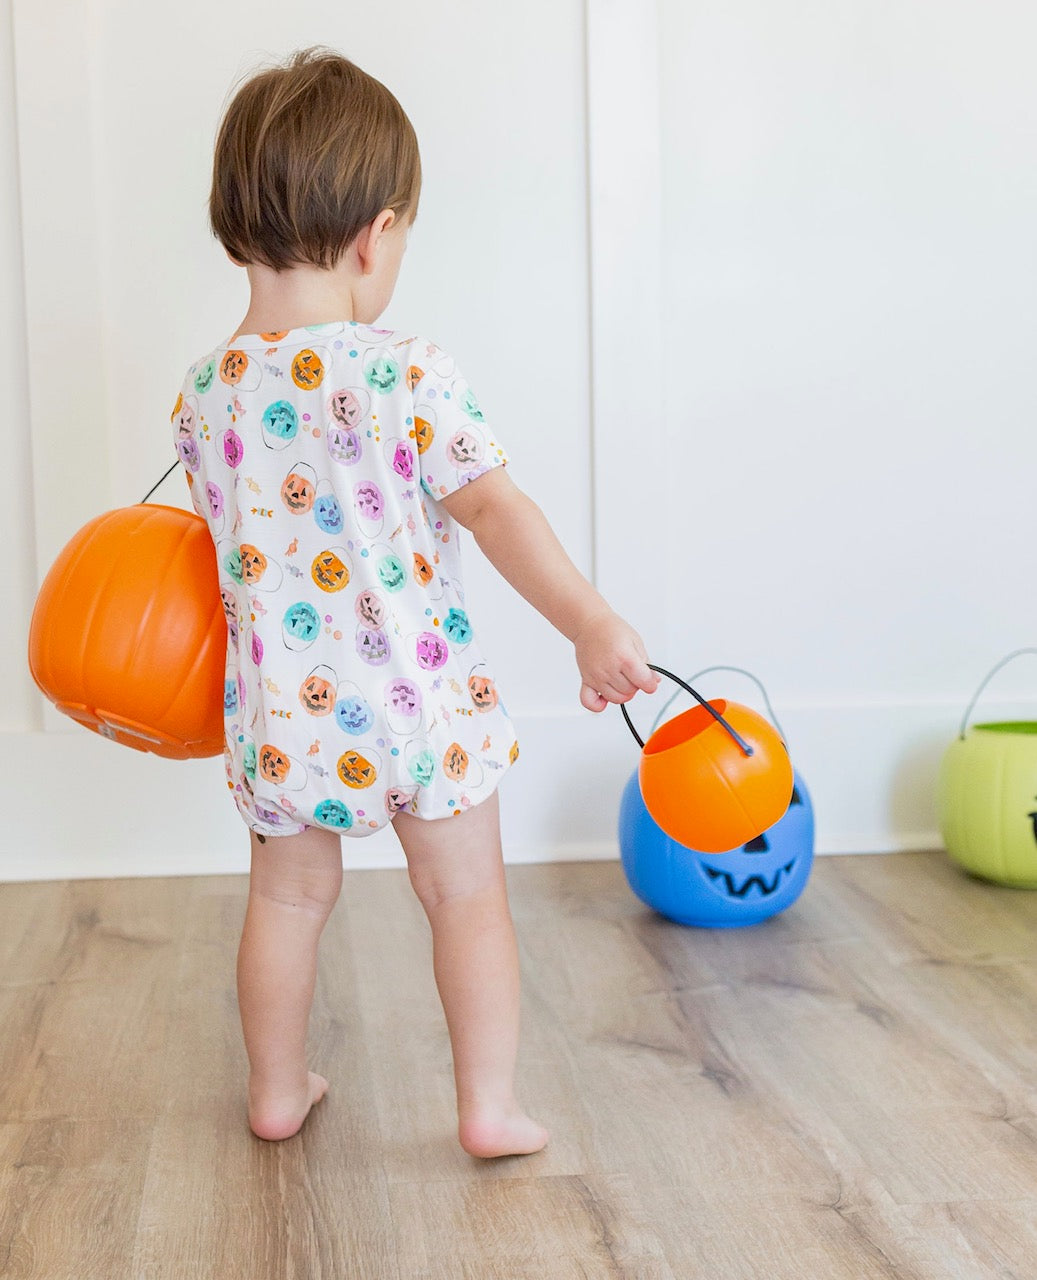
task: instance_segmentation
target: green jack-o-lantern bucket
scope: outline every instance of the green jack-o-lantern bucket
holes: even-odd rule
[[[968,725],[977,701],[992,677],[1013,659],[1023,654],[1037,654],[1037,648],[1019,649],[998,663],[983,681],[965,711],[958,738],[946,751],[940,769],[937,804],[940,826],[945,846],[951,858],[973,875],[1008,886],[1037,888],[1037,721],[1006,721]]]

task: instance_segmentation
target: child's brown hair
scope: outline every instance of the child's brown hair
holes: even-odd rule
[[[381,83],[334,51],[316,48],[295,52],[284,65],[257,73],[237,91],[223,119],[216,143],[209,214],[215,236],[238,263],[262,263],[278,271],[303,263],[331,269],[355,236],[385,208],[414,217],[422,179],[415,131],[396,98]]]

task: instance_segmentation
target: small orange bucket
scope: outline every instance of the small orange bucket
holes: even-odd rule
[[[687,847],[707,853],[718,853],[741,847],[771,827],[786,813],[793,791],[793,767],[785,745],[777,729],[755,710],[725,699],[705,700],[690,685],[660,666],[649,664],[652,670],[676,682],[700,704],[663,723],[645,742],[634,728],[624,704],[620,707],[631,732],[642,749],[638,773],[642,797],[651,817],[667,835]]]

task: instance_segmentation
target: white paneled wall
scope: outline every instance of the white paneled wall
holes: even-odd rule
[[[507,8],[469,1],[375,6],[332,0],[131,5],[114,0],[1,1],[0,74],[0,301],[6,326],[4,441],[14,499],[2,507],[7,602],[0,628],[10,675],[0,721],[0,757],[10,837],[0,853],[0,878],[237,869],[244,866],[244,829],[226,798],[220,762],[167,763],[123,750],[45,715],[24,669],[24,635],[34,587],[61,544],[98,510],[138,500],[169,462],[168,410],[186,364],[236,325],[245,308],[244,280],[207,235],[205,212],[213,131],[235,81],[260,63],[317,42],[339,48],[391,86],[416,124],[426,173],[421,209],[388,322],[421,329],[457,354],[512,454],[514,475],[546,509],[576,559],[643,630],[655,659],[686,673],[718,661],[749,666],[765,679],[815,800],[822,852],[935,843],[931,781],[970,690],[1001,653],[1033,640],[1031,477],[1037,468],[1031,350],[1037,337],[1037,175],[1031,163],[1037,96],[1029,66],[1037,18],[1020,0],[992,5],[741,0],[536,0]],[[471,600],[524,746],[504,794],[507,850],[511,859],[614,855],[615,809],[635,751],[618,715],[582,713],[569,647],[471,555]],[[1007,670],[986,707],[998,715],[1032,709],[1037,670]],[[399,856],[391,836],[347,844],[352,865],[383,864]],[[715,677],[708,690],[752,700],[752,689]],[[158,496],[182,502],[179,476]]]

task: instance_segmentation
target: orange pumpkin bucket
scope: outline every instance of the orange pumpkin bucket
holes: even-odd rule
[[[741,847],[774,825],[788,809],[793,789],[793,767],[779,732],[761,715],[748,707],[721,698],[706,702],[686,681],[651,663],[651,669],[680,685],[700,704],[663,723],[645,742],[637,733],[624,704],[620,707],[629,729],[642,749],[638,772],[641,794],[648,812],[661,829],[680,844],[706,853],[718,853]]]
[[[59,710],[98,734],[136,749],[171,758],[214,756],[223,751],[224,674],[227,633],[212,545],[203,518],[178,508],[139,504],[102,514],[82,528],[61,552],[42,584],[31,620],[28,666],[37,685]]]

